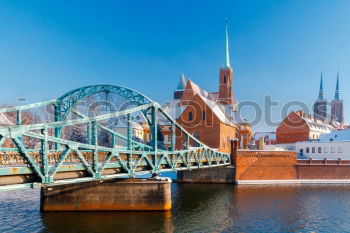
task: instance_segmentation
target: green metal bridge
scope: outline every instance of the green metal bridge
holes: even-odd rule
[[[37,186],[62,184],[109,179],[119,177],[133,177],[137,175],[146,173],[156,175],[164,171],[172,171],[230,165],[230,155],[208,147],[189,133],[155,102],[137,91],[124,87],[112,85],[92,85],[75,89],[54,100],[21,106],[1,108],[0,113],[3,118],[10,119],[8,124],[0,124],[0,190],[7,190],[23,188],[32,188]],[[135,136],[133,126],[136,122],[141,122],[149,128],[151,136],[149,140],[143,140]],[[160,120],[164,121],[171,132],[168,147],[163,145],[159,124]]]

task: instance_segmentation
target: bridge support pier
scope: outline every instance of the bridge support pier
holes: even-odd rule
[[[41,210],[44,211],[159,211],[170,210],[172,206],[171,199],[171,180],[164,179],[160,180],[152,179],[115,179],[111,180],[99,181],[49,186],[42,187],[41,194]]]
[[[177,174],[177,182],[182,183],[206,183],[227,184],[233,184],[235,181],[235,167],[231,165],[227,165],[229,166],[224,166],[209,168],[203,168],[188,170],[178,171]]]

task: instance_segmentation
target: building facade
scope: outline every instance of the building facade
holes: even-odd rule
[[[350,129],[344,129],[346,130],[341,130],[330,132],[332,133],[322,135],[317,141],[308,141],[300,142],[296,143],[296,150],[299,154],[299,156],[305,158],[320,159],[324,159],[324,158],[333,160],[342,159],[350,160]]]
[[[312,118],[311,115],[306,114],[302,111],[298,111],[296,112],[292,111],[279,125],[276,130],[276,144],[286,144],[300,142],[300,141],[317,140],[323,134],[327,134],[336,129],[329,124],[316,118]]]

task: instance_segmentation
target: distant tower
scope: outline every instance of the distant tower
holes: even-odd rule
[[[344,123],[343,106],[343,100],[340,100],[339,95],[339,72],[338,70],[337,78],[335,95],[334,99],[331,103],[331,120],[340,123]]]
[[[182,73],[176,90],[174,93],[174,99],[181,99],[184,91],[185,90],[186,82],[185,75],[183,74]]]
[[[322,72],[321,74],[321,78],[320,85],[319,96],[317,100],[315,102],[313,107],[314,117],[316,119],[322,120],[326,120],[327,118],[327,101],[324,99],[323,94],[323,81]]]
[[[219,102],[222,104],[232,105],[235,104],[233,91],[232,88],[233,71],[230,65],[229,51],[228,32],[228,28],[227,19],[226,22],[226,36],[225,57],[225,61],[224,66],[220,69],[219,90]]]

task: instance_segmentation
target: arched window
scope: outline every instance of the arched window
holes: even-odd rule
[[[202,111],[202,120],[205,120],[206,118],[206,111]]]
[[[224,75],[224,80],[223,81],[225,85],[227,81],[226,79],[226,75]]]
[[[189,121],[192,121],[193,119],[193,113],[191,112],[190,111],[188,117]]]

